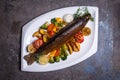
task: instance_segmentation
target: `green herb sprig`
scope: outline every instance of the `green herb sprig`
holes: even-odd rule
[[[88,9],[89,8],[85,7],[81,9],[79,7],[76,12],[73,16],[74,16],[74,19],[79,17],[85,14],[91,14]],[[93,22],[94,21],[94,17],[92,17],[89,19]]]

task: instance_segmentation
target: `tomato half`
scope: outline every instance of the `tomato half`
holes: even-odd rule
[[[36,40],[35,40],[33,44],[34,48],[38,49],[39,48],[43,45],[43,40],[42,39],[38,39]]]
[[[81,43],[84,41],[84,37],[82,33],[80,32],[78,32],[74,37],[76,41],[76,42]]]

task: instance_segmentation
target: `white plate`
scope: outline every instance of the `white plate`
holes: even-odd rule
[[[84,42],[81,44],[81,48],[79,52],[75,52],[71,55],[68,56],[67,60],[58,62],[58,63],[43,65],[41,65],[37,63],[36,62],[31,65],[28,66],[26,62],[23,58],[25,55],[29,54],[26,50],[27,45],[31,43],[36,39],[32,37],[32,34],[39,29],[39,28],[44,22],[49,21],[52,19],[50,18],[59,17],[63,17],[63,15],[68,13],[72,14],[76,12],[76,11],[79,7],[81,8],[85,6],[75,6],[73,7],[68,7],[55,10],[49,12],[40,16],[39,16],[31,21],[25,25],[24,26],[22,30],[22,42],[21,46],[22,44],[21,51],[21,69],[22,71],[35,72],[44,72],[57,70],[65,68],[76,64],[79,63],[84,60],[96,53],[97,49],[98,35],[98,9],[97,7],[93,7],[87,6],[88,9],[94,18],[96,20],[93,22],[89,21],[86,26],[90,27],[92,31],[91,35],[86,37],[85,38]]]

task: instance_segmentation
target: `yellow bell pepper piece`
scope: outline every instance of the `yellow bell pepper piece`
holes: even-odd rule
[[[59,22],[63,22],[63,19],[61,18],[56,18],[56,21]]]

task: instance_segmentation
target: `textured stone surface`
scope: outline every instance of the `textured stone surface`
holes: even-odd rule
[[[120,29],[120,15],[119,17],[120,11],[120,0],[0,0],[0,80],[120,80]],[[95,6],[99,7],[99,35],[98,48],[98,52],[94,55],[86,60],[78,64],[68,68],[52,72],[38,73],[32,73],[24,72],[20,71],[20,60],[21,34],[21,30],[24,24],[31,20],[32,19],[46,12],[56,9],[69,6],[76,6],[74,5],[78,5],[83,6],[81,5],[90,6]]]

